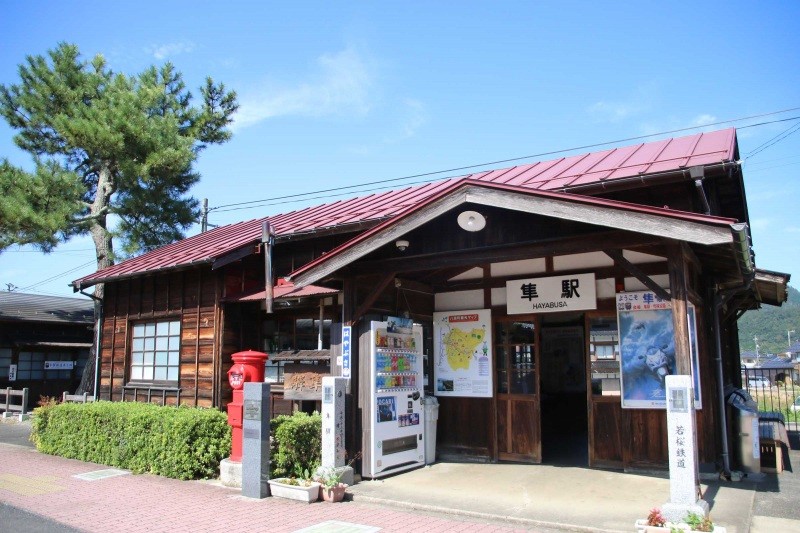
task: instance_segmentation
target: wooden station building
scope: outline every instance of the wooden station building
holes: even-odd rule
[[[439,397],[437,455],[471,460],[577,464],[624,469],[667,467],[666,417],[663,408],[624,408],[620,391],[622,364],[617,308],[619,295],[644,290],[671,304],[674,338],[670,339],[676,373],[694,375],[703,399],[696,415],[700,464],[720,464],[725,426],[723,387],[741,385],[736,319],[746,310],[785,302],[788,275],[756,269],[749,231],[747,201],[735,130],[726,129],[479,173],[336,202],[217,228],[126,261],[75,281],[75,290],[105,283],[99,373],[100,399],[154,401],[224,408],[232,396],[225,377],[234,352],[252,348],[282,355],[269,361],[266,378],[282,386],[282,361],[294,357],[339,374],[341,324],[352,326],[354,342],[347,408],[347,450],[362,450],[366,443],[369,379],[367,353],[369,321],[404,315],[423,325],[428,394],[432,393],[433,314],[438,311],[491,310],[491,398]],[[595,297],[589,308],[576,311],[532,307],[529,313],[510,312],[508,282],[557,277],[591,276]],[[268,291],[266,263],[276,282]],[[272,236],[264,235],[263,223],[268,221]]]

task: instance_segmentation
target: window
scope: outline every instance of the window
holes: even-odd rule
[[[616,319],[611,317],[591,318],[590,325],[590,349],[591,369],[592,391],[594,395],[611,396],[620,396],[620,369],[619,334]]]
[[[11,361],[12,350],[8,348],[0,348],[0,379],[8,379]]]
[[[130,381],[170,381],[177,382],[179,373],[180,337],[180,320],[139,323],[134,325],[132,339]]]
[[[497,320],[495,324],[495,339],[496,392],[503,394],[535,394],[535,326],[534,322],[518,321],[503,321]]]

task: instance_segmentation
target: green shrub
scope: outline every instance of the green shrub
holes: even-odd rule
[[[127,469],[135,473],[149,473],[179,479],[213,478],[218,475],[220,461],[230,454],[231,434],[226,415],[219,410],[183,407],[166,407],[134,402],[96,402],[88,403],[44,404],[34,410],[31,438],[40,452]]]
[[[273,478],[290,476],[309,477],[321,462],[321,415],[315,412],[312,416],[302,412],[296,412],[292,415],[281,415],[271,420],[271,461],[270,474]],[[304,475],[308,472],[309,476]]]

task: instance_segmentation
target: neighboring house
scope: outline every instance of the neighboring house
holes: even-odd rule
[[[74,392],[79,384],[93,340],[93,302],[87,299],[56,297],[13,292],[0,292],[0,388],[29,389],[29,407],[34,407],[41,397],[60,397],[64,391]]]
[[[741,365],[746,368],[752,368],[756,366],[760,358],[764,358],[764,355],[757,354],[755,351],[743,351],[740,355],[741,361]]]
[[[666,419],[663,408],[631,408],[628,355],[617,320],[618,295],[645,290],[671,303],[675,338],[658,344],[657,351],[669,352],[676,372],[694,375],[704,395],[697,419],[700,463],[713,464],[720,459],[725,406],[717,402],[719,385],[741,386],[737,317],[743,310],[784,303],[789,275],[756,269],[750,244],[747,204],[735,130],[728,129],[472,174],[224,226],[177,242],[74,281],[75,290],[105,283],[99,396],[107,400],[163,398],[165,402],[224,408],[232,396],[226,377],[233,352],[257,347],[272,354],[310,349],[309,362],[330,363],[333,375],[342,375],[341,324],[352,327],[351,361],[346,420],[346,450],[362,452],[365,463],[378,453],[369,443],[378,404],[391,407],[380,423],[416,421],[400,404],[396,421],[394,407],[371,396],[370,321],[405,316],[422,326],[427,395],[439,393],[438,456],[472,460],[547,463],[573,449],[572,461],[593,467],[638,468],[667,466]],[[488,365],[480,368],[484,397],[455,396],[434,382],[434,312],[490,311],[492,346],[486,346]],[[558,280],[569,298],[579,288],[587,295],[584,308],[564,312],[560,305],[536,305],[537,288]],[[281,384],[281,355],[268,364],[268,380]],[[274,281],[272,301],[266,286],[265,263]],[[520,297],[530,303],[529,311],[519,312]],[[522,295],[507,289],[522,280]],[[266,221],[275,238],[264,236]],[[409,394],[409,411],[418,409]],[[471,386],[469,377],[457,385]]]

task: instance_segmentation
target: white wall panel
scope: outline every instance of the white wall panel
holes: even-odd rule
[[[649,290],[646,286],[637,279],[632,277],[628,277],[624,279],[626,291],[640,291]],[[669,288],[669,277],[668,273],[663,275],[655,275],[649,276],[653,281],[661,287],[667,289]]]
[[[434,294],[435,300],[435,311],[451,311],[471,309],[480,309],[484,308],[483,289],[463,291],[441,293]]]
[[[561,256],[555,256],[553,259],[554,270],[557,272],[563,270],[571,270],[588,269],[598,267],[609,267],[614,265],[613,259],[602,252],[591,252],[587,253]]]
[[[530,259],[497,263],[493,263],[490,268],[491,277],[497,277],[516,276],[518,275],[544,273],[546,269],[546,263],[543,257],[538,259]]]

